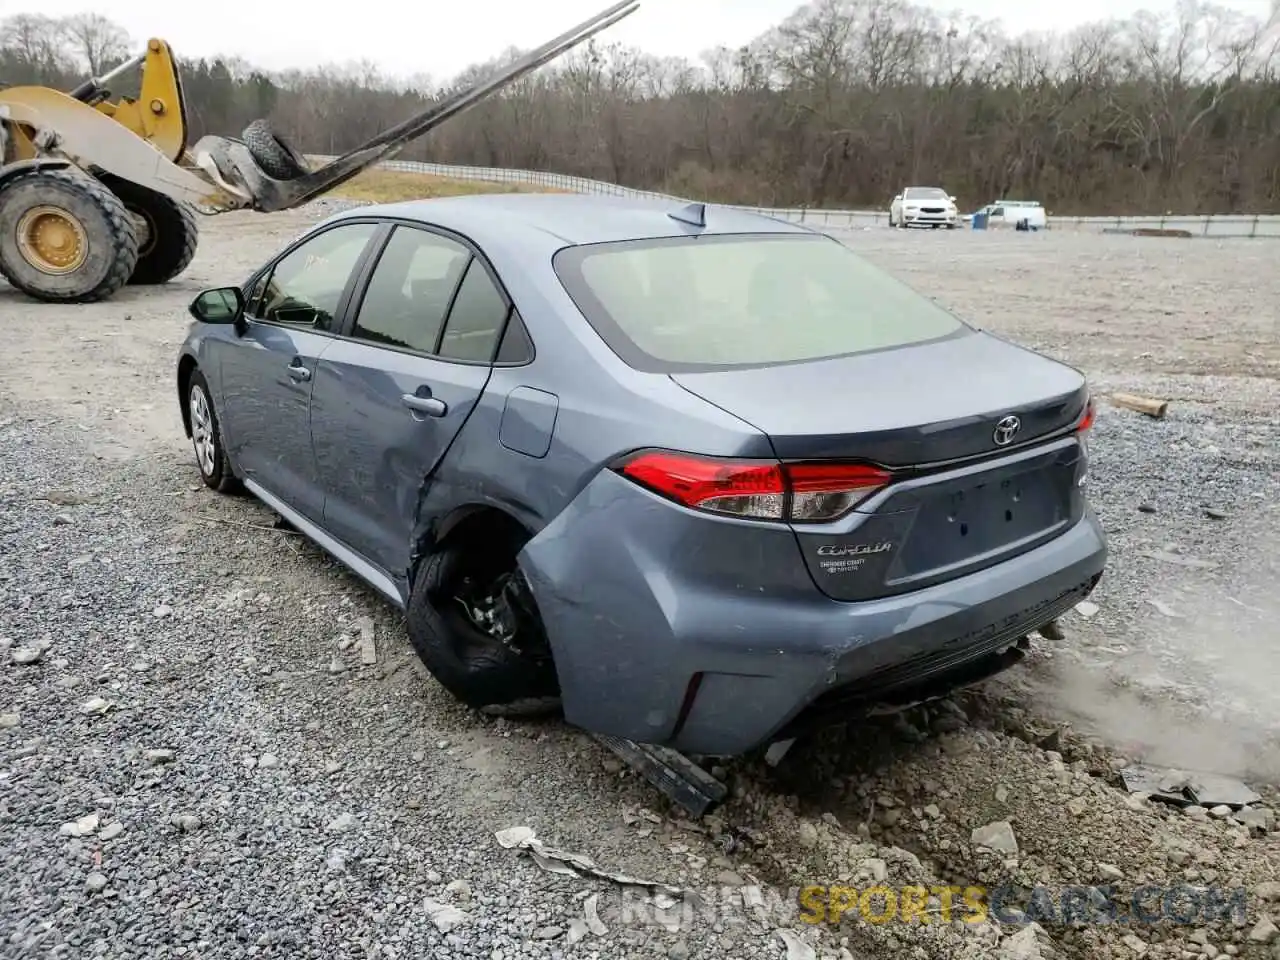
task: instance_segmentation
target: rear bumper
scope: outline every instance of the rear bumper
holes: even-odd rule
[[[811,707],[829,706],[845,694],[887,689],[961,666],[989,654],[1062,613],[1091,591],[1108,558],[1104,535],[1092,511],[1060,537],[1010,561],[949,582],[882,600],[850,603],[828,600],[813,586],[789,528],[708,518],[675,507],[607,472],[599,475],[567,509],[526,547],[521,559],[542,613],[555,654],[567,721],[586,729],[709,755],[738,755],[770,741]]]

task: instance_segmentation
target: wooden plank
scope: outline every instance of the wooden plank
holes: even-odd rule
[[[1156,419],[1163,419],[1167,413],[1168,401],[1122,393],[1111,394],[1110,400],[1114,405],[1141,413]]]

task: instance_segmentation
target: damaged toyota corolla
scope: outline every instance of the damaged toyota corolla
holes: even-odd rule
[[[404,611],[413,648],[442,685],[471,707],[508,714],[551,707],[585,730],[705,755],[739,755],[813,723],[953,689],[1014,663],[1028,636],[1090,594],[1103,572],[1108,547],[1085,493],[1092,400],[1078,370],[974,328],[822,233],[736,209],[645,200],[533,194],[473,196],[357,208],[326,218],[238,286],[203,291],[176,366],[180,408],[204,483],[220,492],[244,487]]]

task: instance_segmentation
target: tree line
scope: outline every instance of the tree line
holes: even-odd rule
[[[1010,36],[978,17],[943,16],[904,0],[814,0],[745,47],[711,49],[696,62],[653,55],[621,45],[592,41],[447,123],[400,154],[402,159],[555,171],[701,199],[772,206],[883,207],[904,184],[940,184],[970,209],[1000,197],[1039,199],[1057,214],[1280,213],[1280,9],[1267,23],[1197,0],[1180,0],[1172,11],[1092,24],[1066,34]],[[338,154],[510,62],[520,51],[509,50],[446,81],[389,78],[368,62],[271,74],[230,56],[182,61],[192,141],[207,132],[234,136],[251,120],[266,116],[287,141],[306,153]],[[35,83],[68,89],[90,74],[99,75],[142,45],[112,22],[94,13],[60,19],[23,13],[0,22],[0,83]]]

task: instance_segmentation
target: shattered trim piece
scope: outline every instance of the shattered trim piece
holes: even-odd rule
[[[1261,796],[1238,780],[1212,773],[1192,772],[1154,767],[1142,764],[1134,764],[1120,770],[1120,777],[1129,793],[1143,793],[1154,799],[1182,807],[1197,805],[1205,807],[1226,806],[1236,809],[1260,802]]]
[[[791,930],[783,929],[778,929],[775,933],[784,944],[786,949],[786,960],[816,960],[817,955],[815,949],[801,938],[798,934]]]
[[[590,876],[610,881],[621,886],[639,887],[675,900],[683,900],[693,892],[658,881],[649,880],[606,870],[598,866],[590,857],[545,846],[536,836],[532,827],[516,826],[496,832],[494,837],[502,848],[527,852],[539,867],[550,873],[575,877]]]

